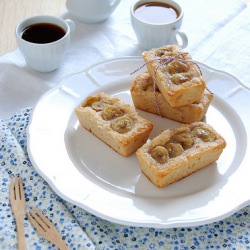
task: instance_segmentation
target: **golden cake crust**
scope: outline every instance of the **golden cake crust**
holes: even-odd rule
[[[127,156],[134,152],[146,142],[153,127],[153,124],[149,121],[139,116],[134,108],[120,100],[119,98],[110,96],[104,93],[99,93],[89,97],[75,109],[75,111],[81,126],[89,131],[120,154],[124,156]]]
[[[167,45],[167,46],[156,48],[143,52],[142,57],[144,58],[149,73],[155,81],[157,86],[171,107],[178,107],[188,105],[196,102],[200,102],[204,90],[206,86],[205,80],[204,79],[200,72],[200,70],[197,65],[193,62],[191,57],[188,53],[184,52],[180,46],[176,45]],[[166,64],[167,60],[175,57],[175,59],[170,62]]]
[[[203,119],[212,100],[213,95],[206,88],[199,103],[195,103],[184,106],[178,108],[172,108],[166,100],[158,89],[154,90],[154,85],[153,80],[149,73],[145,72],[146,73],[139,74],[134,80],[134,82],[130,90],[133,102],[135,107],[141,110],[155,114],[183,123],[190,123],[200,121]]]
[[[197,122],[190,124],[185,124],[173,129],[168,129],[164,131],[158,136],[138,149],[136,153],[142,172],[147,176],[150,181],[158,187],[164,187],[181,179],[207,166],[217,160],[226,146],[226,143],[223,137],[219,134],[209,125],[203,122]]]

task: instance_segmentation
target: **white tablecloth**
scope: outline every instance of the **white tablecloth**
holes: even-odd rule
[[[60,199],[41,178],[32,167],[27,155],[25,129],[28,123],[30,110],[44,93],[56,85],[63,78],[68,75],[81,70],[97,62],[117,57],[141,55],[143,50],[138,44],[131,26],[129,10],[132,0],[124,0],[108,20],[98,24],[84,24],[76,20],[76,29],[64,62],[58,70],[50,73],[38,73],[28,68],[19,50],[14,51],[0,58],[0,115],[1,121],[0,176],[2,183],[0,199],[0,249],[16,249],[16,240],[14,232],[15,224],[10,209],[7,186],[11,175],[29,175],[29,178],[25,179],[26,191],[30,191],[27,197],[36,205],[41,205],[37,200],[46,196],[45,209],[53,211],[55,216],[54,220],[59,218],[59,226],[63,235],[72,249],[94,248],[101,249],[161,249],[201,249],[210,248],[245,249],[249,248],[250,235],[250,225],[249,206],[223,221],[198,227],[160,230],[152,228],[141,228],[121,226],[104,221]],[[189,44],[186,49],[192,56],[196,60],[231,73],[240,79],[246,86],[250,87],[249,61],[250,53],[250,9],[244,0],[212,0],[208,1],[198,0],[189,1],[179,0],[185,11],[183,28],[189,39]],[[54,249],[53,245],[38,238],[32,230],[26,236],[28,243],[28,249]],[[67,13],[63,13],[61,17],[74,19]],[[26,222],[26,230],[31,230],[30,225]]]

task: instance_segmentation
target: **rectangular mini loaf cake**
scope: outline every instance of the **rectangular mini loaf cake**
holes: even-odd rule
[[[153,124],[149,121],[139,116],[136,111],[135,108],[115,97],[110,96],[104,93],[100,93],[89,97],[75,109],[75,112],[81,125],[120,154],[124,156],[127,156],[134,152],[146,142],[153,127]]]
[[[158,136],[138,149],[136,153],[142,172],[147,176],[150,181],[158,187],[164,187],[181,179],[209,165],[218,159],[226,145],[224,138],[220,135],[208,124],[201,122],[197,122],[187,125],[182,125],[173,129],[168,129],[164,131]]]
[[[193,62],[191,56],[187,53],[182,50],[182,48],[177,45],[168,45],[163,47],[162,47],[143,52],[142,57],[144,58],[149,74],[151,75],[160,91],[168,102],[171,107],[178,107],[188,105],[196,102],[200,102],[203,93],[206,86],[205,80],[201,74],[199,67]]]
[[[154,85],[152,77],[150,76],[148,72],[144,73],[140,74],[136,77],[132,86],[130,90],[133,102],[135,107],[141,110],[155,114],[183,123],[190,123],[200,121],[203,119],[212,100],[213,96],[206,88],[199,103],[191,104],[177,108],[172,108],[166,100],[158,89],[154,90]]]

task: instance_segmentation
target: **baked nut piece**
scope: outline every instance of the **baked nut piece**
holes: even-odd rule
[[[224,138],[220,135],[208,124],[200,122],[183,125],[173,129],[168,129],[164,131],[158,136],[138,149],[136,153],[142,172],[147,176],[150,181],[158,187],[164,187],[181,179],[209,165],[218,159],[226,145]]]
[[[120,100],[119,98],[110,96],[104,93],[100,93],[95,95],[87,97],[87,99],[75,109],[75,112],[81,125],[120,154],[124,156],[127,156],[134,152],[146,142],[153,127],[153,124],[149,121],[139,116],[134,108]]]
[[[153,77],[157,86],[171,107],[178,107],[188,105],[196,102],[200,102],[204,90],[206,86],[205,80],[201,74],[200,70],[196,64],[192,60],[191,56],[187,53],[182,50],[182,48],[177,45],[169,45],[162,47],[143,52],[142,56],[147,64],[146,65],[150,75]]]
[[[206,89],[204,91],[201,99],[199,103],[190,104],[188,105],[176,108],[172,108],[163,96],[157,87],[154,90],[154,85],[152,77],[147,72],[141,74],[136,77],[132,86],[130,90],[133,102],[135,107],[141,110],[155,114],[160,115],[166,118],[171,119],[183,123],[190,123],[200,121],[203,119],[213,98],[213,94]]]

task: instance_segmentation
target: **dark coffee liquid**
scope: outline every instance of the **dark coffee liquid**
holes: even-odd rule
[[[141,20],[149,23],[160,24],[164,24],[169,23],[177,19],[179,15],[178,11],[172,6],[165,3],[157,2],[149,2],[141,5],[136,8],[134,12],[137,17]]]
[[[62,38],[66,33],[64,29],[54,24],[46,23],[36,23],[38,24],[34,24],[27,27],[23,30],[22,37],[23,39],[29,42],[41,44],[50,43],[58,40]]]

